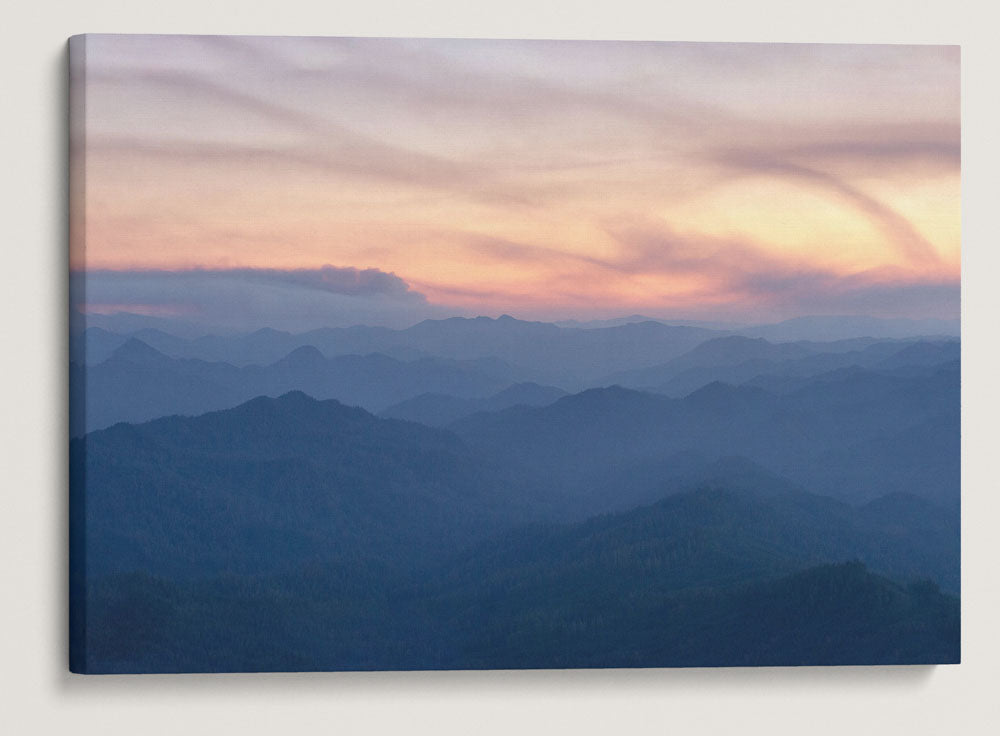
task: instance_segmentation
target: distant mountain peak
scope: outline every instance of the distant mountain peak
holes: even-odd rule
[[[581,392],[562,397],[552,405],[565,407],[574,406],[628,405],[637,402],[647,402],[659,400],[666,400],[662,397],[628,388],[616,384],[611,386],[587,389]]]
[[[236,419],[261,427],[268,427],[273,431],[276,427],[275,422],[291,423],[298,427],[304,427],[310,424],[319,427],[332,418],[362,419],[375,417],[362,408],[349,406],[335,399],[319,400],[300,390],[292,390],[277,397],[259,396],[232,408],[206,414],[191,420],[196,422],[205,417]]]
[[[303,345],[291,351],[277,363],[288,366],[301,367],[322,366],[327,363],[327,359],[319,349],[311,345]]]
[[[306,404],[313,405],[328,404],[336,406],[343,405],[339,401],[332,399],[321,401],[311,396],[300,390],[291,390],[271,400],[277,403],[289,405],[302,405]]]
[[[248,334],[251,336],[256,337],[272,337],[277,336],[286,337],[291,335],[293,333],[275,329],[271,327],[262,327]]]
[[[136,364],[148,364],[169,361],[170,358],[141,340],[131,337],[115,350],[108,359],[108,361],[125,362]]]

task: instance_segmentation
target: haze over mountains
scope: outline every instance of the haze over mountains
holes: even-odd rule
[[[191,334],[160,329],[158,319],[149,317],[145,328],[142,316],[109,315],[78,315],[71,319],[71,356],[76,362],[99,363],[131,335],[172,356],[242,364],[274,362],[295,348],[310,344],[328,355],[380,352],[406,359],[428,354],[451,358],[500,357],[525,366],[538,362],[574,374],[585,366],[631,362],[636,365],[611,368],[598,374],[655,364],[677,356],[708,338],[734,334],[780,341],[811,340],[829,341],[859,337],[898,339],[921,337],[958,338],[958,321],[823,317],[801,318],[780,323],[747,327],[706,323],[667,323],[638,316],[598,323],[550,323],[519,320],[506,315],[493,319],[486,317],[426,320],[402,330],[363,326],[320,329],[297,333],[265,328],[245,333]],[[559,365],[557,360],[582,356],[586,359],[579,364]]]
[[[958,359],[959,341],[946,338],[855,339],[830,342],[804,341],[777,343],[691,327],[676,327],[650,321],[598,328],[561,328],[551,324],[519,321],[505,316],[495,320],[485,318],[424,321],[406,330],[363,327],[328,329],[295,334],[266,329],[244,334],[187,339],[150,329],[122,335],[91,326],[70,336],[74,382],[90,381],[86,430],[99,428],[118,421],[139,421],[173,413],[196,413],[230,406],[252,397],[301,390],[320,398],[335,398],[376,412],[427,393],[462,399],[485,399],[517,383],[535,383],[572,393],[592,387],[622,385],[680,397],[714,380],[737,384],[770,375],[808,377],[845,367],[892,368],[893,363],[879,364],[909,347],[896,366],[941,364]]]
[[[140,421],[171,414],[197,414],[234,405],[260,395],[274,396],[297,389],[319,398],[335,398],[376,411],[421,394],[446,391],[455,398],[479,398],[495,394],[532,375],[498,360],[459,361],[437,358],[422,358],[406,362],[376,353],[365,355],[345,355],[327,358],[314,347],[302,346],[267,366],[250,365],[237,367],[228,363],[170,358],[136,338],[129,338],[103,363],[74,370],[73,375],[87,397],[86,429],[102,428],[118,421]],[[85,428],[76,426],[73,434],[79,434]]]
[[[71,446],[74,668],[94,672],[950,662],[959,658],[960,342],[940,332],[910,334],[897,322],[869,335],[847,333],[881,323],[801,320],[758,333],[626,319],[619,324],[565,326],[503,318],[429,320],[405,330],[369,327],[188,337],[147,329],[122,334],[94,326],[71,337]]]
[[[634,314],[624,317],[590,320],[562,320],[552,323],[559,328],[595,329],[647,322],[714,330],[724,334],[738,334],[778,341],[810,340],[829,341],[858,337],[901,338],[927,336],[958,337],[960,333],[960,319],[926,319],[880,318],[861,316],[802,316],[774,323],[756,324],[742,324],[730,321],[717,321],[669,319]],[[154,332],[193,340],[210,335],[234,336],[242,333],[228,329],[218,329],[175,318],[120,312],[105,314],[90,313],[85,315],[74,309],[71,315],[71,334],[78,334],[88,327],[120,335]],[[325,328],[312,330],[299,334],[313,334],[362,328],[367,331],[387,333],[404,332],[413,328],[395,329],[357,325],[353,327]],[[259,332],[264,335],[292,334],[272,327],[262,327],[247,333]],[[428,323],[449,322],[444,319],[428,319]],[[489,318],[475,318],[481,323]]]

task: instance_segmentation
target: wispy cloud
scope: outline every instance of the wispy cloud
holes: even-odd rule
[[[99,37],[88,59],[88,242],[84,264],[116,267],[232,264],[256,269],[200,270],[200,277],[263,294],[270,288],[387,301],[415,291],[348,293],[342,273],[324,285],[316,269],[286,269],[298,264],[373,264],[440,303],[472,309],[506,302],[577,309],[599,294],[629,310],[663,305],[700,298],[704,304],[793,303],[792,292],[872,304],[850,294],[905,285],[950,284],[957,279],[959,131],[957,55],[953,49],[915,47],[188,37]],[[169,297],[187,277],[163,275],[157,282]],[[118,277],[95,272],[108,285]]]
[[[762,319],[778,319],[801,314],[865,313],[888,317],[958,315],[961,284],[958,277],[912,267],[887,267],[850,271],[822,265],[803,255],[776,253],[749,239],[678,230],[661,221],[633,216],[606,224],[605,234],[617,245],[613,252],[601,257],[554,249],[542,244],[460,232],[450,233],[450,242],[501,268],[508,266],[546,275],[533,282],[469,286],[454,283],[422,282],[418,286],[433,300],[464,305],[484,304],[494,311],[515,311],[518,304],[530,306],[533,316],[560,315],[558,310],[545,311],[546,304],[557,303],[564,309],[610,314],[609,305],[623,301],[649,313],[695,317],[756,314]]]
[[[844,180],[830,173],[777,158],[767,150],[723,150],[716,154],[715,161],[744,175],[771,176],[802,181],[834,194],[855,207],[885,232],[889,240],[909,263],[924,265],[936,265],[941,263],[933,245],[915,229],[912,223],[889,206]]]
[[[209,104],[224,107],[234,122],[246,116],[257,117],[286,128],[299,135],[294,143],[262,143],[250,145],[225,141],[201,139],[190,131],[171,137],[169,132],[143,136],[94,133],[86,144],[92,152],[156,157],[202,164],[223,160],[248,163],[267,162],[323,170],[327,172],[389,181],[446,191],[459,196],[524,205],[528,203],[521,191],[505,187],[496,171],[481,162],[455,160],[382,141],[327,118],[269,100],[264,94],[242,91],[229,84],[207,79],[198,74],[169,71],[128,70],[124,72],[104,73],[96,72],[87,77],[90,83],[114,86],[134,84],[172,89],[193,106]]]
[[[73,304],[82,312],[131,312],[140,314],[183,315],[188,319],[209,325],[243,329],[266,325],[284,328],[299,328],[303,326],[346,325],[368,322],[402,325],[411,323],[422,316],[440,315],[440,310],[427,302],[426,297],[397,276],[374,268],[362,269],[326,266],[315,269],[247,269],[117,270],[103,269],[72,273],[71,278]]]
[[[326,265],[318,268],[296,269],[240,268],[220,269],[197,268],[178,270],[156,269],[132,269],[126,270],[96,269],[76,274],[85,277],[90,288],[121,288],[124,296],[131,289],[143,289],[143,284],[152,283],[224,280],[249,283],[287,286],[350,296],[381,296],[408,301],[425,301],[425,297],[396,275],[372,268],[337,267]],[[161,298],[170,298],[169,289]],[[157,297],[149,294],[145,299]]]

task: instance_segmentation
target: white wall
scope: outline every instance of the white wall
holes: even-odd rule
[[[1000,727],[997,562],[998,486],[992,464],[997,411],[996,344],[998,239],[996,230],[998,101],[997,15],[988,2],[856,0],[629,2],[623,0],[550,3],[528,0],[406,2],[310,0],[121,0],[16,0],[3,11],[2,126],[3,297],[2,422],[3,496],[0,505],[0,723],[7,733],[234,733],[295,732],[302,729],[396,733],[641,732],[676,727],[680,733],[986,733]],[[958,43],[963,44],[965,397],[963,665],[937,668],[873,668],[202,676],[73,677],[65,669],[65,321],[65,38],[83,32],[246,33],[298,35],[383,35]]]

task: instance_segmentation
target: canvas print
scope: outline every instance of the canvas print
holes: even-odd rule
[[[90,35],[70,40],[70,669],[82,673],[111,673],[932,664],[960,661],[960,52],[949,46]]]

